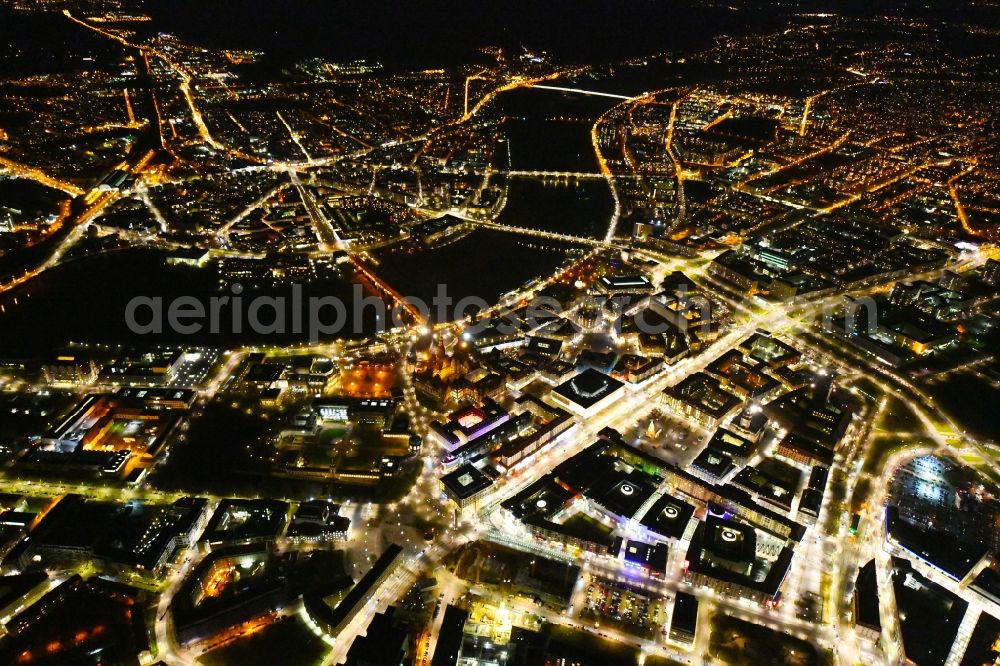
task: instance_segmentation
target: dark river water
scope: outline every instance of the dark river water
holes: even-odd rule
[[[213,333],[206,317],[201,331],[190,334],[171,331],[168,317],[170,304],[180,297],[194,297],[208,309],[212,299],[234,295],[219,283],[218,274],[213,265],[199,268],[166,264],[167,254],[156,250],[128,249],[71,261],[52,269],[17,290],[0,296],[0,356],[11,357],[43,355],[69,342],[115,344],[177,344],[223,346],[263,344],[289,344],[306,340],[308,335],[293,332],[291,288],[247,288],[242,294],[241,322],[234,324],[234,309],[228,306],[220,308],[218,331]],[[247,317],[249,305],[259,296],[284,299],[286,315],[282,332],[271,327],[261,333],[254,333]],[[134,333],[125,317],[130,301],[144,297],[162,299],[156,307],[163,319],[162,333],[148,332]],[[336,296],[349,306],[352,301],[353,285],[348,279],[333,276],[304,286],[302,293],[304,303],[310,297]],[[364,312],[356,326],[353,321],[353,312],[349,308],[341,337],[357,337],[375,330],[374,312]],[[153,323],[153,308],[143,305],[136,313],[134,320],[142,324]],[[260,311],[259,320],[271,325],[273,309],[266,307]],[[324,322],[332,322],[333,314],[331,310]],[[302,322],[308,321],[307,309]]]
[[[381,253],[378,273],[402,293],[429,299],[442,284],[455,300],[474,295],[492,303],[501,295],[537,277],[548,275],[566,259],[568,244],[515,233],[475,231],[462,239],[439,248],[416,251],[407,247]],[[615,103],[615,99],[535,89],[521,89],[503,94],[489,111],[503,115],[513,170],[598,173],[590,133],[594,119]],[[603,179],[514,176],[508,178],[506,203],[497,220],[500,224],[588,238],[604,237],[614,208],[609,186]]]
[[[532,171],[595,174],[599,172],[591,136],[591,127],[600,115],[620,101],[611,98],[533,88],[515,90],[501,96],[496,103],[497,110],[504,118],[504,131],[508,139],[511,169],[515,171]],[[604,237],[613,211],[613,202],[608,184],[602,179],[563,177],[514,176],[509,179],[507,203],[497,221],[502,224],[593,238]]]
[[[509,185],[508,202],[497,221],[502,224],[593,238],[604,238],[613,209],[613,203],[607,183],[602,180],[574,180],[553,183],[535,178],[512,177]]]

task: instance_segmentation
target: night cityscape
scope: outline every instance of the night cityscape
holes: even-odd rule
[[[385,666],[1000,666],[1000,0],[609,0],[367,2],[323,0],[0,0],[0,665]]]

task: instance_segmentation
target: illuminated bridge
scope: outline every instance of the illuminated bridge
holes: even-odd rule
[[[552,178],[598,179],[605,179],[604,175],[597,172],[577,172],[555,171],[511,170],[490,170],[491,174],[515,176]]]
[[[628,100],[633,99],[635,97],[604,92],[587,90],[583,89],[555,86],[543,85],[537,85],[531,86],[540,89],[582,94],[586,95],[606,97],[623,100]]]
[[[468,220],[473,224],[488,229],[537,237],[546,239],[596,247],[620,249],[631,249],[627,243],[609,241],[549,231],[516,226],[505,225],[492,222]]]
[[[488,169],[487,171],[479,172],[475,175],[505,175],[519,177],[529,177],[563,179],[607,179],[608,175],[598,172],[549,171],[545,170],[518,170]],[[612,174],[613,179],[628,179],[659,175],[660,174]],[[442,173],[456,173],[469,174],[465,171],[442,169]]]
[[[370,282],[373,287],[387,297],[395,304],[399,306],[418,324],[425,324],[426,320],[418,309],[414,306],[400,293],[384,280],[377,275],[360,261],[354,257],[350,257],[351,263],[355,266],[356,270]]]

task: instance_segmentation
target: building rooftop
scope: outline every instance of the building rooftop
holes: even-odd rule
[[[925,666],[943,666],[946,660],[968,606],[968,603],[942,586],[928,579],[915,571],[908,560],[893,557],[892,586],[900,622],[902,641],[906,660]]]
[[[623,383],[607,375],[592,368],[588,368],[552,390],[585,410],[624,387]]]
[[[855,623],[873,629],[880,632],[882,628],[878,590],[876,564],[874,560],[870,560],[868,563],[859,568],[854,591],[855,611]]]
[[[687,527],[696,509],[691,504],[667,495],[662,495],[640,519],[640,524],[647,529],[666,538],[680,539]]]
[[[443,618],[433,656],[430,666],[454,666],[458,661],[463,639],[463,632],[469,613],[464,610],[449,604],[445,609]]]
[[[223,499],[210,520],[200,540],[215,543],[230,541],[235,542],[249,540],[269,540],[277,537],[285,526],[289,505],[284,501],[269,499]]]
[[[599,289],[607,293],[623,291],[638,291],[651,293],[654,289],[653,286],[646,277],[638,274],[623,274],[619,275],[601,276],[598,280]]]
[[[48,573],[40,571],[0,577],[0,609],[5,608],[12,603],[20,599],[38,586],[49,580]]]
[[[752,441],[723,428],[719,428],[715,433],[708,443],[707,448],[729,456],[731,458],[739,458],[745,460],[749,459],[757,449],[757,444]]]
[[[402,553],[402,549],[399,545],[390,543],[373,565],[351,589],[335,607],[331,609],[320,599],[318,604],[312,605],[313,608],[323,607],[324,620],[329,627],[338,627],[365,601],[370,598],[372,592],[379,580],[395,563]]]
[[[730,456],[715,449],[711,448],[706,448],[691,462],[691,468],[698,471],[720,480],[724,478],[736,468]]]
[[[721,418],[742,402],[740,398],[734,395],[723,388],[718,380],[704,373],[699,372],[688,376],[674,387],[666,390],[669,395],[715,418]]]
[[[1000,620],[988,613],[982,612],[968,641],[960,666],[976,666],[993,665],[1000,661]]]
[[[699,525],[689,547],[687,555],[689,573],[704,575],[717,580],[742,586],[769,597],[776,595],[789,570],[794,552],[790,546],[783,547],[773,561],[764,561],[756,556],[757,533],[753,527],[733,520],[724,520],[710,514],[706,521]]]
[[[746,490],[765,500],[775,504],[786,510],[790,509],[798,487],[800,476],[797,469],[788,465],[784,465],[773,459],[769,459],[754,467],[747,467],[741,470],[731,481],[732,485]]]
[[[684,592],[678,591],[675,596],[671,625],[671,629],[675,628],[690,634],[694,634],[696,630],[697,626],[699,604],[697,598],[693,595]]]
[[[441,481],[452,496],[459,499],[466,499],[488,488],[493,485],[494,480],[472,464],[465,464],[454,471],[442,477]]]
[[[972,570],[991,550],[987,544],[964,542],[947,532],[913,525],[902,518],[897,507],[889,505],[886,509],[886,531],[891,540],[920,559],[936,567],[955,580],[962,581]]]
[[[658,575],[665,573],[669,554],[668,546],[661,542],[650,544],[630,539],[624,548],[624,559],[627,564],[635,565],[654,572]]]
[[[653,495],[655,488],[649,476],[636,470],[628,473],[617,473],[601,474],[601,479],[584,492],[590,498],[616,515],[625,518],[634,518],[641,508]]]

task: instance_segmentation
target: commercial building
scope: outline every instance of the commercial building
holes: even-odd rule
[[[639,520],[640,525],[648,535],[676,541],[684,538],[688,532],[695,511],[695,507],[684,501],[667,494],[663,494],[654,502]]]
[[[650,576],[656,578],[665,577],[669,551],[667,544],[660,542],[651,544],[629,539],[623,549],[623,558],[626,565],[640,568]]]
[[[162,576],[167,566],[178,551],[193,544],[208,520],[208,501],[203,498],[188,497],[179,499],[166,507],[137,502],[129,502],[117,512],[107,532],[100,536],[93,547],[94,560],[107,571],[149,578]]]
[[[438,443],[449,451],[454,451],[461,446],[486,434],[509,420],[509,413],[492,400],[488,399],[478,406],[465,407],[450,414],[447,422],[432,421],[429,426],[428,438]]]
[[[116,386],[165,386],[180,377],[181,371],[187,362],[185,351],[172,349],[145,353],[138,356],[126,356],[105,364],[99,372],[100,383]]]
[[[695,641],[697,631],[699,608],[699,602],[695,596],[678,590],[676,594],[668,637],[673,641],[687,645],[692,645]]]
[[[159,392],[150,393],[151,389],[127,389],[114,394],[94,394],[86,396],[82,401],[41,438],[44,450],[62,453],[85,451],[115,453],[124,451],[136,456],[137,462],[149,464],[181,422],[188,397],[192,392],[184,390],[168,390],[167,394],[180,394],[173,400],[168,400]],[[180,410],[176,405],[185,405]]]
[[[737,467],[729,456],[711,448],[705,448],[692,462],[689,468],[691,474],[713,485],[721,484],[732,474],[736,471]]]
[[[772,556],[770,548],[759,548],[768,537],[758,534],[753,527],[739,522],[710,515],[707,520],[698,526],[687,553],[685,579],[695,585],[703,585],[728,596],[751,600],[764,605],[776,606],[780,601],[779,590],[790,567],[793,551],[788,545],[778,547],[776,555]]]
[[[902,558],[892,557],[892,587],[904,663],[926,665],[944,665],[969,605],[964,599],[917,572],[909,561]]]
[[[718,378],[725,389],[743,399],[765,402],[774,397],[781,387],[780,382],[764,371],[768,367],[762,365],[763,369],[758,369],[758,364],[738,350],[732,350],[716,360],[706,368],[706,372]]]
[[[628,458],[631,449],[602,438],[583,451],[560,464],[551,472],[501,504],[505,515],[521,524],[538,537],[572,551],[589,551],[604,555],[610,551],[613,543],[612,532],[615,527],[638,529],[652,507],[661,496],[655,492],[659,482],[648,467]],[[677,519],[680,523],[685,511],[680,504]],[[656,516],[649,516],[649,522],[656,525]]]
[[[321,593],[307,593],[302,596],[306,612],[314,623],[324,632],[336,638],[354,617],[368,605],[377,605],[377,598],[372,595],[378,587],[395,572],[403,558],[403,550],[398,544],[390,544],[369,570],[334,608],[329,607]]]
[[[518,432],[516,436],[503,442],[492,456],[500,468],[507,470],[537,453],[575,425],[572,416],[566,411],[543,402],[530,395],[526,394],[516,399],[510,414],[520,421],[525,414],[530,415],[530,424],[524,429],[525,434]]]
[[[611,374],[615,378],[633,385],[642,383],[664,369],[664,362],[662,358],[650,358],[631,354],[620,357]]]
[[[284,501],[268,499],[222,499],[199,540],[212,549],[223,544],[240,545],[271,542],[281,535],[286,524],[290,505]]]
[[[708,508],[709,512],[720,516],[728,514],[784,540],[796,543],[803,538],[805,530],[802,525],[757,501],[747,492],[731,485],[715,485],[671,463],[666,463],[660,459],[628,445],[617,431],[606,427],[598,434],[601,440],[613,446],[616,453],[628,459],[629,463],[659,478],[674,497],[685,496]]]
[[[68,384],[79,385],[90,384],[96,379],[98,372],[98,365],[91,359],[75,354],[65,353],[57,356],[42,366],[42,373],[47,383],[52,384]]]
[[[1000,621],[990,613],[982,612],[967,643],[961,666],[969,666],[994,665],[1000,661],[1000,642],[998,638],[1000,634]]]
[[[325,500],[315,500],[300,503],[292,519],[287,535],[289,540],[295,542],[320,542],[346,539],[350,525],[350,519],[339,515],[337,505]]]
[[[897,506],[888,506],[885,511],[886,540],[888,544],[918,559],[938,572],[957,582],[963,582],[990,554],[990,547],[986,544],[961,541],[951,534],[940,530],[913,525],[902,518]]]
[[[623,274],[621,275],[613,275],[601,276],[596,282],[597,290],[602,294],[611,296],[635,294],[637,295],[646,294],[650,294],[654,291],[654,287],[645,276],[637,274]]]
[[[800,498],[798,508],[798,519],[805,524],[812,525],[816,523],[821,509],[829,474],[829,468],[818,464],[811,469],[809,478]]]
[[[167,258],[167,265],[173,265],[201,268],[208,264],[211,257],[211,251],[208,249],[191,247],[193,248],[181,248],[173,251]]]
[[[431,666],[457,666],[460,655],[463,639],[464,628],[469,616],[468,611],[449,604],[445,610],[434,653],[431,662]]]
[[[291,598],[286,578],[278,560],[267,545],[258,543],[221,547],[207,554],[190,572],[172,598],[169,609],[177,639],[183,645],[203,640],[271,612],[290,602]]]
[[[715,428],[738,407],[743,403],[742,399],[724,389],[718,380],[704,373],[699,372],[688,376],[674,387],[666,389],[663,394],[666,405],[679,411],[708,428]]]
[[[200,498],[182,498],[168,505],[159,505],[135,500],[120,504],[87,500],[79,495],[71,494],[63,497],[44,514],[32,531],[26,547],[18,556],[19,569],[35,568],[39,562],[52,569],[75,566],[84,561],[92,562],[109,574],[118,574],[148,578],[159,576],[176,552],[192,543],[205,524],[207,500]]]
[[[42,597],[50,588],[50,580],[47,572],[28,572],[30,573],[19,574],[0,577],[0,624],[5,625],[9,623],[11,619]]]
[[[727,429],[738,436],[742,437],[758,445],[769,424],[768,416],[761,410],[759,406],[751,405],[737,414],[728,425]]]
[[[465,509],[469,507],[477,507],[480,500],[488,493],[496,478],[472,464],[465,464],[454,471],[441,477],[440,481],[446,495],[461,509]]]
[[[410,233],[412,238],[427,247],[437,245],[457,238],[471,229],[471,225],[463,219],[450,215],[445,215],[413,226]]]
[[[396,617],[396,608],[390,605],[384,613],[376,613],[362,635],[355,639],[346,657],[345,666],[403,666],[412,647],[407,626]]]
[[[975,592],[985,600],[1000,608],[1000,575],[995,568],[986,567],[982,570],[969,585],[969,589]]]
[[[564,344],[561,340],[537,336],[529,336],[526,340],[520,357],[523,362],[534,364],[543,364],[558,357]]]
[[[731,481],[731,486],[745,491],[758,501],[782,513],[786,513],[790,511],[795,498],[801,477],[800,471],[796,468],[772,458],[766,459],[754,467],[746,467],[736,474]]]
[[[602,411],[621,398],[624,393],[624,384],[617,380],[599,371],[590,368],[583,371],[568,381],[554,388],[550,394],[550,398],[555,404],[582,419],[587,419]]]
[[[833,465],[834,457],[833,449],[809,438],[793,433],[789,433],[777,443],[774,455],[805,466],[819,465],[828,466]]]
[[[763,364],[772,369],[776,369],[796,364],[801,360],[801,352],[772,336],[768,331],[758,329],[755,333],[741,343],[737,348],[753,361]]]
[[[708,442],[707,450],[711,450],[729,457],[736,466],[745,466],[756,452],[758,447],[755,441],[741,436],[730,430],[723,428],[719,428]]]
[[[871,561],[859,568],[852,597],[853,613],[856,631],[860,637],[873,641],[878,640],[882,629],[875,559]]]
[[[397,406],[397,400],[390,398],[368,398],[332,397],[330,398],[318,398],[313,401],[312,408],[320,420],[328,422],[354,422],[385,429],[392,426]]]

